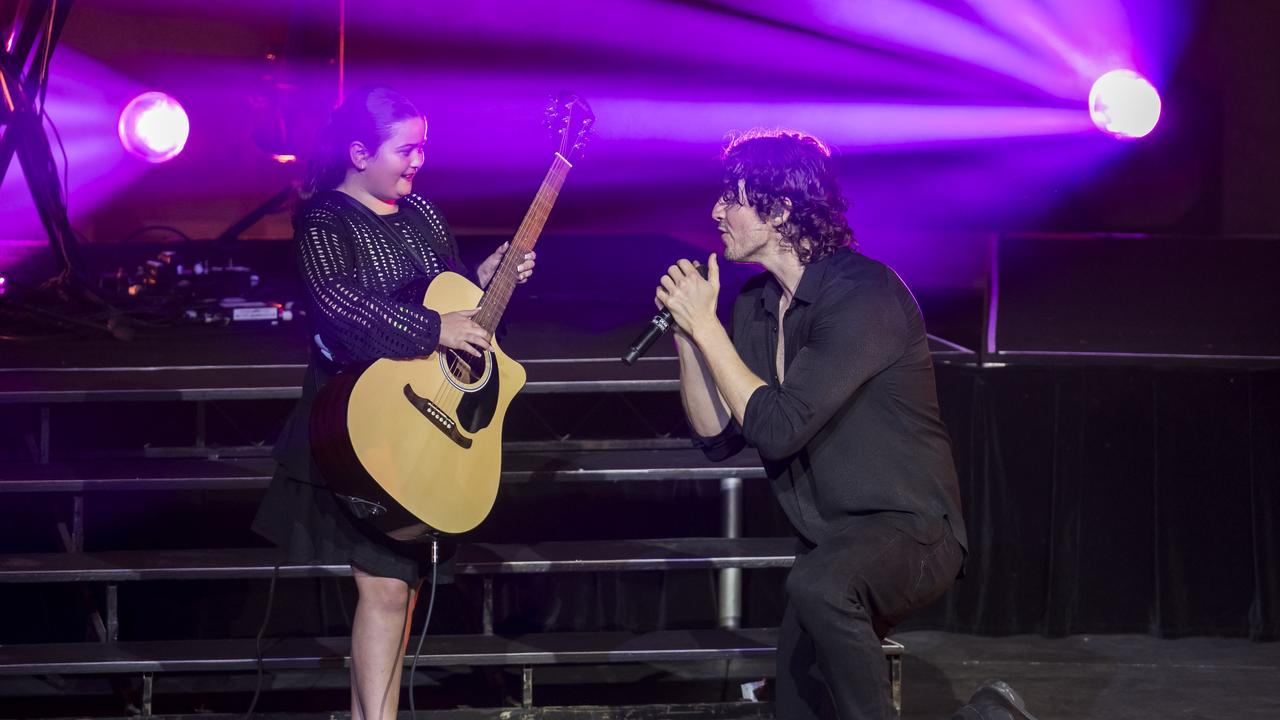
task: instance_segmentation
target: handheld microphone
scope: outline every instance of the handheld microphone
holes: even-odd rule
[[[629,366],[633,364],[650,349],[650,348],[674,323],[672,314],[669,309],[664,308],[651,319],[649,323],[641,333],[632,343],[628,350],[620,359]],[[700,275],[705,279],[708,272],[708,266],[702,265],[697,268]]]

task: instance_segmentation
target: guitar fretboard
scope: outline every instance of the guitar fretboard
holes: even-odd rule
[[[568,173],[572,166],[561,154],[557,153],[547,173],[508,250],[490,282],[480,303],[480,311],[472,319],[492,335],[504,311],[519,280],[519,274],[516,269],[536,243]]]

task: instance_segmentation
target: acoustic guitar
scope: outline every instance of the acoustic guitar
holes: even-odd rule
[[[328,483],[356,517],[395,540],[414,541],[433,533],[458,534],[475,528],[488,516],[496,498],[500,480],[503,420],[509,404],[525,383],[526,372],[495,343],[481,358],[443,347],[423,359],[380,359],[366,366],[346,369],[327,382],[315,399],[310,426],[313,454]],[[422,303],[440,314],[479,307],[473,319],[492,336],[518,282],[517,267],[536,242],[568,173],[585,146],[595,120],[588,104],[575,96],[561,96],[548,109],[548,125],[557,133],[559,144],[548,171],[503,260],[484,291],[458,273],[443,272],[431,281]]]

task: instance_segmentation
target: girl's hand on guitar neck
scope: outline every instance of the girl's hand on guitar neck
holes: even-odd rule
[[[509,240],[497,248],[477,269],[477,278],[482,288],[487,288],[498,268],[510,245]],[[517,283],[522,284],[528,281],[532,274],[536,259],[536,252],[530,252],[525,254],[523,261],[516,269],[518,278]]]
[[[487,331],[471,319],[479,310],[479,308],[470,309],[441,314],[441,327],[438,341],[440,346],[462,351],[479,358],[490,349],[489,335]]]

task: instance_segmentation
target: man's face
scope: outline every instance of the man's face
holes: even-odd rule
[[[738,182],[738,196],[736,201],[721,197],[713,207],[712,215],[721,233],[721,238],[725,245],[724,254],[725,259],[738,262],[758,262],[780,235],[775,227],[760,219],[755,209],[746,202],[745,181],[741,179]]]

